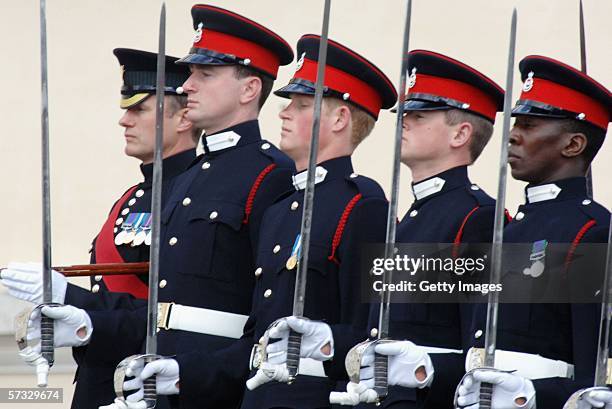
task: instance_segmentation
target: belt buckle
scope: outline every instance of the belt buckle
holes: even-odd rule
[[[157,327],[165,330],[169,330],[168,324],[169,324],[170,313],[172,309],[172,306],[176,304],[173,302],[168,303],[164,302],[160,302],[158,305],[158,310]]]

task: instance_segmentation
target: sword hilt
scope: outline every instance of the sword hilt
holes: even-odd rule
[[[291,329],[289,333],[288,341],[287,354],[287,358],[286,362],[289,375],[288,383],[291,384],[295,379],[298,373],[299,366],[301,345],[302,339],[302,334],[295,331]]]
[[[48,363],[49,367],[53,366],[54,362],[54,321],[52,318],[48,317],[41,313],[41,352],[42,356]]]
[[[482,382],[480,386],[479,401],[479,409],[489,409],[491,408],[493,389],[492,383]]]
[[[378,396],[378,402],[381,402],[387,396],[388,392],[388,356],[377,353],[375,353],[374,368],[374,390]]]
[[[143,392],[144,396],[143,398],[146,404],[147,409],[151,408],[155,408],[157,399],[156,384],[156,374],[143,381]],[[158,358],[150,356],[145,358],[145,365],[150,362],[155,360]]]

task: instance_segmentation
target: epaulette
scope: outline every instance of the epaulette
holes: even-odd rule
[[[381,186],[374,180],[364,176],[354,173],[353,173],[345,179],[355,185],[359,192],[363,198],[374,198],[378,197],[383,199],[386,197],[384,192]]]
[[[579,204],[579,208],[589,219],[593,219],[598,223],[608,223],[610,218],[610,212],[603,206],[598,203],[586,198],[581,200]]]
[[[273,144],[265,140],[259,142],[258,151],[267,157],[280,168],[286,168],[294,170],[295,166],[292,160],[286,154],[281,151]]]
[[[476,201],[479,206],[495,206],[495,200],[485,192],[476,184],[469,185],[465,188],[469,195],[473,197]]]

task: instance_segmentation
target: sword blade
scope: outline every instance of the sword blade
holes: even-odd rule
[[[398,206],[401,157],[401,143],[403,130],[404,102],[406,90],[406,72],[408,68],[408,57],[411,16],[412,0],[407,1],[403,41],[399,84],[397,92],[398,100],[392,169],[392,175],[390,196],[386,229],[385,250],[385,258],[392,258],[394,251],[394,247],[396,240],[397,216]],[[389,330],[390,291],[382,291],[381,296],[379,315],[378,339],[389,337]],[[390,283],[392,278],[392,273],[385,270],[383,280],[386,283]]]
[[[301,244],[301,254],[298,259],[292,312],[294,316],[302,317],[304,312],[309,250],[314,199],[315,177],[319,140],[320,122],[322,103],[328,40],[329,20],[331,4],[331,0],[325,0],[321,39],[318,52],[317,75],[315,86],[313,124],[307,173],[307,179],[304,196],[304,205],[300,230]],[[288,383],[292,383],[298,373],[301,345],[301,334],[290,329],[287,348],[287,358],[286,363],[289,374]]]
[[[498,189],[496,202],[491,261],[491,273],[490,282],[497,285],[501,279],[503,233],[505,212],[506,187],[507,181],[508,148],[510,129],[513,79],[515,56],[517,12],[515,7],[512,16],[510,38],[508,55],[503,117],[503,132],[501,146]],[[490,367],[494,366],[496,344],[498,309],[498,292],[490,292],[488,299],[484,365]]]
[[[580,62],[581,72],[587,74],[586,47],[586,41],[584,20],[583,5],[582,0],[580,0],[579,7],[579,23],[580,45]],[[592,169],[590,165],[586,174],[586,180],[587,196],[593,199]]]
[[[48,104],[48,81],[47,48],[46,9],[46,0],[40,0],[40,30],[41,86],[41,127],[42,183],[42,220],[43,280],[43,304],[52,303],[51,257],[51,226],[50,203],[50,170]],[[51,367],[54,362],[54,348],[53,341],[54,335],[53,320],[43,316],[41,322],[41,349],[42,355]]]
[[[406,89],[406,72],[408,68],[408,56],[412,1],[407,0],[401,56],[400,77],[397,91],[398,99],[394,148],[390,197],[387,220],[385,244],[385,260],[393,257],[395,250],[399,190],[401,147],[403,128],[404,104]],[[376,353],[374,365],[374,389],[378,398],[378,403],[388,395],[388,357],[380,354]],[[379,318],[377,340],[389,337],[390,305],[391,292],[382,290],[380,297]],[[383,283],[392,283],[392,271],[384,271],[383,276]]]
[[[501,278],[503,233],[504,225],[506,189],[507,179],[508,150],[512,101],[512,94],[514,70],[516,41],[517,11],[515,7],[512,14],[506,77],[503,117],[503,130],[500,156],[498,189],[496,202],[492,249],[491,254],[491,271],[490,284],[500,284]],[[485,367],[494,367],[496,346],[499,299],[497,292],[489,292],[487,310],[487,316],[485,342],[485,354],[483,363]],[[479,393],[479,404],[482,409],[491,408],[492,384],[482,382]]]
[[[602,292],[603,290],[601,308],[602,308],[599,335],[597,357],[594,382],[594,386],[604,386],[609,383],[607,378],[608,370],[609,346],[610,327],[612,318],[612,215],[608,235],[608,240],[605,272]]]
[[[322,31],[318,54],[317,76],[315,85],[313,125],[309,156],[307,175],[307,180],[305,189],[303,211],[300,231],[301,237],[301,259],[298,264],[297,269],[293,305],[293,315],[298,316],[303,316],[305,296],[312,217],[314,200],[315,176],[317,161],[317,155],[319,143],[320,120],[323,97],[323,92],[327,52],[330,10],[331,4],[331,0],[325,0]]]
[[[166,14],[165,3],[162,3],[159,27],[159,43],[157,61],[156,96],[156,132],[153,167],[152,200],[151,210],[152,216],[149,274],[149,291],[146,348],[146,354],[155,354],[157,349],[157,314],[159,265],[160,235],[161,195],[163,169],[162,162],[163,130],[164,97],[165,79],[165,40]]]

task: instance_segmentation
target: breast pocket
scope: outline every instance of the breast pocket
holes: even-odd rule
[[[184,267],[178,272],[202,277],[211,278],[222,281],[233,281],[237,263],[236,259],[250,257],[243,253],[250,253],[248,234],[242,233],[242,221],[244,217],[244,207],[230,202],[212,201],[206,201],[196,205],[192,204],[187,216],[188,221],[186,230],[184,234],[185,248],[181,262]]]

